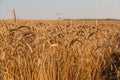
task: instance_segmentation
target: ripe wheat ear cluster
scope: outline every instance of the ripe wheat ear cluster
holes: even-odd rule
[[[55,21],[37,21],[31,20],[27,21],[23,20],[19,20],[15,23],[14,21],[10,20],[2,21],[1,19],[0,24],[0,80],[119,80],[120,78],[120,21],[116,21],[112,20],[108,21],[104,20],[97,21],[97,26],[95,20],[85,20],[77,21],[75,20],[71,21],[67,20]]]

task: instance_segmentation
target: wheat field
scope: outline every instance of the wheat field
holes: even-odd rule
[[[120,78],[120,21],[114,20],[98,20],[97,22],[94,20],[43,20],[39,21],[31,20],[17,20],[17,23],[12,20],[1,20],[0,23],[0,80],[119,80]]]

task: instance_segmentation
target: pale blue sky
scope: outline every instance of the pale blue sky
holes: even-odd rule
[[[8,19],[12,18],[12,13],[13,7],[16,10],[17,16],[20,19],[57,19],[58,17],[67,18],[76,19],[93,18],[115,18],[120,19],[120,0],[0,0],[0,18]],[[60,13],[60,15],[56,15],[56,13]]]

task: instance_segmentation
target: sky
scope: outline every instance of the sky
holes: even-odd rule
[[[13,9],[17,10],[16,11],[16,14],[18,19],[57,19],[61,17],[63,19],[100,19],[111,18],[120,19],[120,0],[0,0],[0,19],[12,19],[13,15]]]

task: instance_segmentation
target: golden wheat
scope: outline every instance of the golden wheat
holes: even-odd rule
[[[0,21],[0,80],[116,80],[120,79],[120,59],[119,61],[120,53],[120,30],[119,21],[102,21],[98,20],[96,21],[92,20],[84,21],[74,21],[76,20],[71,21],[67,20],[55,21],[33,21],[17,20],[17,23],[11,20],[12,21],[8,20],[4,21]]]

